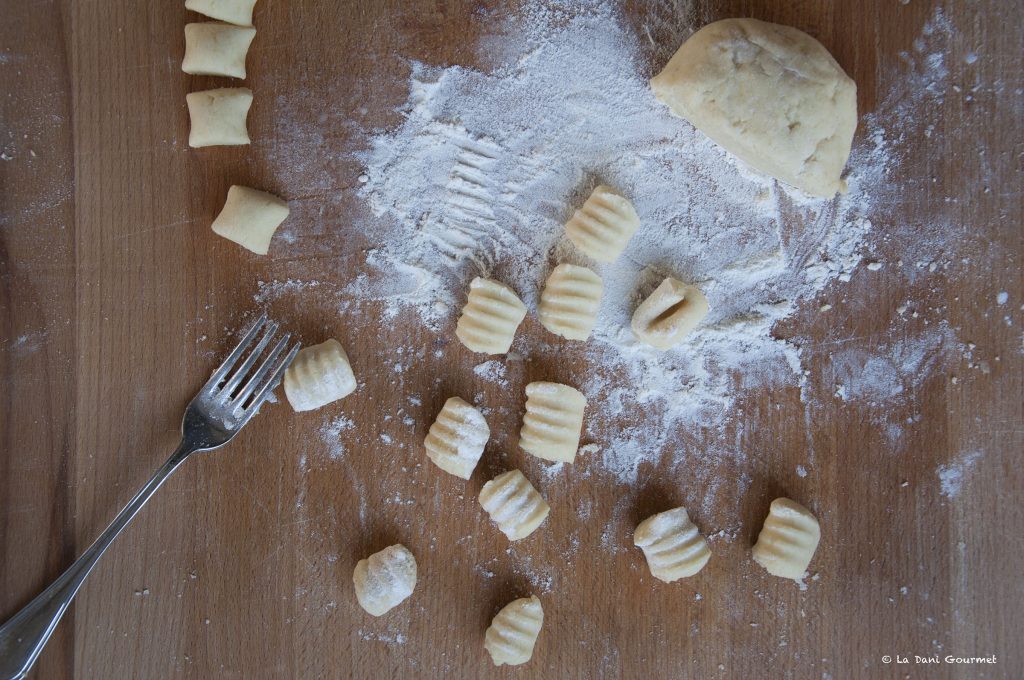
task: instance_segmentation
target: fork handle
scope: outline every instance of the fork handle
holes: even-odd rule
[[[0,628],[0,680],[17,680],[24,679],[86,578],[107,548],[155,492],[195,449],[184,441],[147,483],[128,503],[89,548],[55,581]]]

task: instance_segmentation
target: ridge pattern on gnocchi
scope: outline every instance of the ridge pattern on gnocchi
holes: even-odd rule
[[[520,434],[520,447],[534,456],[553,462],[574,462],[582,429],[586,397],[571,386],[550,382],[533,382],[526,386],[526,409]]]
[[[526,307],[513,290],[504,284],[493,280],[476,277],[471,283],[467,302],[457,323],[456,334],[462,344],[471,350],[489,354],[499,354],[507,352],[511,345],[518,327],[526,315]]]
[[[412,594],[417,580],[417,566],[414,556],[402,544],[395,544],[359,561],[355,567],[353,578],[357,599],[364,610],[374,616],[380,616],[399,604]]]
[[[771,503],[770,510],[753,550],[753,559],[773,575],[800,581],[814,555],[820,539],[820,527],[818,521],[807,508],[787,498],[778,498]]]
[[[524,538],[533,532],[546,518],[551,509],[539,493],[519,470],[512,470],[499,475],[485,484],[481,491],[479,498],[480,504],[503,533],[512,541]]]
[[[690,519],[685,509],[680,507],[651,516],[638,525],[634,534],[634,544],[643,551],[650,570],[654,577],[666,582],[670,582],[696,574],[705,566],[711,556],[707,542]]]
[[[441,469],[463,479],[469,479],[483,452],[490,433],[488,425],[480,411],[464,400],[458,397],[452,397],[447,400],[430,429],[425,441],[425,446],[429,459]]]
[[[316,409],[346,396],[356,389],[357,384],[347,356],[341,344],[336,339],[330,339],[322,343],[301,349],[285,373],[284,380],[284,390],[287,398],[294,410],[298,412]]]
[[[601,277],[588,268],[567,263],[563,263],[554,268],[547,280],[539,303],[539,316],[541,324],[552,333],[573,340],[586,340],[590,335],[595,325],[603,290]]]
[[[590,196],[566,224],[566,232],[569,238],[583,253],[600,262],[612,262],[620,255],[640,225],[639,217],[630,201],[606,185],[599,185],[593,191]]]
[[[539,599],[535,596],[514,600],[503,608],[494,618],[485,635],[485,647],[496,666],[522,664],[530,660],[543,623],[544,613]]]

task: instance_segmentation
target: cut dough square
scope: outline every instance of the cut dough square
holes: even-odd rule
[[[251,26],[253,10],[256,0],[185,0],[186,9],[217,19],[241,26]]]
[[[219,145],[245,145],[251,143],[246,126],[246,118],[253,99],[251,90],[244,88],[221,88],[212,90],[189,93],[186,97],[191,123],[189,145],[194,148]]]
[[[245,79],[246,75],[245,61],[249,47],[256,34],[256,29],[249,27],[242,27],[216,22],[190,23],[185,26],[185,41],[186,45],[182,68],[185,73],[200,75],[226,76]]]
[[[223,209],[212,224],[212,230],[219,235],[232,241],[259,255],[266,255],[272,238],[279,225],[287,218],[289,211],[287,203],[281,199],[271,194],[242,186],[231,186]]]

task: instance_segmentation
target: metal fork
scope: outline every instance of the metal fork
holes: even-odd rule
[[[229,442],[255,414],[281,380],[285,371],[299,350],[298,343],[285,353],[291,334],[285,334],[255,371],[254,367],[278,330],[278,325],[263,315],[249,327],[241,341],[188,405],[183,418],[181,442],[175,451],[79,559],[47,588],[0,628],[0,680],[20,679],[25,677],[84,581],[106,549],[170,475],[194,452],[216,449]],[[262,332],[262,336],[236,370],[232,370]]]

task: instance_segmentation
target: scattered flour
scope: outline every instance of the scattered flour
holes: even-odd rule
[[[431,329],[450,327],[472,276],[489,275],[509,283],[534,310],[539,286],[555,261],[589,264],[563,237],[564,223],[597,182],[612,184],[632,198],[643,224],[617,263],[597,267],[606,290],[594,337],[580,349],[594,370],[582,388],[608,422],[635,423],[642,411],[646,425],[610,428],[597,459],[619,482],[634,482],[642,463],[658,460],[680,427],[719,425],[733,413],[739,379],[743,387],[806,382],[799,347],[772,336],[775,325],[830,286],[848,281],[863,259],[877,193],[900,160],[893,148],[908,131],[891,129],[896,111],[879,109],[866,117],[850,162],[849,193],[828,203],[796,194],[750,170],[657,102],[648,90],[639,39],[612,7],[584,1],[573,14],[545,4],[525,8],[498,33],[517,37],[507,44],[492,38],[487,49],[503,55],[503,62],[487,73],[458,66],[440,68],[414,63],[402,125],[371,140],[359,192],[391,232],[368,256],[368,266],[379,273],[355,281],[352,291],[384,302],[391,315],[411,307]],[[712,306],[705,325],[674,351],[660,352],[635,342],[628,326],[634,306],[668,274],[699,284]],[[905,377],[933,367],[927,357],[936,335],[907,341],[896,356],[840,356],[841,367],[866,366],[870,374],[844,378],[844,397],[891,398],[906,390]],[[923,97],[941,98],[948,70],[932,43],[950,27],[938,9],[904,59],[918,88],[917,100],[901,91],[888,105],[908,113]],[[495,361],[476,366],[479,376],[500,381]],[[528,354],[550,346],[523,348]]]
[[[966,477],[984,453],[976,450],[962,453],[949,463],[939,466],[936,471],[940,484],[941,493],[949,499],[954,499],[959,495]]]
[[[343,458],[346,452],[345,446],[342,440],[342,433],[349,430],[353,429],[355,425],[351,419],[343,415],[332,418],[326,419],[319,432],[322,440],[328,447],[328,454],[330,458],[335,460]]]

